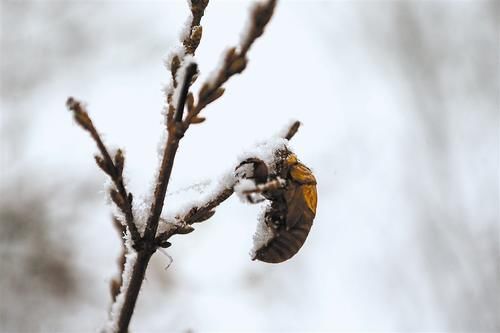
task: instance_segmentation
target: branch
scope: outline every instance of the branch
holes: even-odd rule
[[[163,208],[166,193],[172,170],[175,157],[180,141],[184,134],[187,128],[183,126],[182,117],[190,82],[196,73],[197,67],[194,63],[187,67],[176,114],[173,123],[168,126],[168,137],[162,159],[159,175],[156,183],[156,187],[154,193],[154,198],[151,207],[143,239],[147,242],[152,242],[155,237],[161,212]]]
[[[171,88],[166,92],[167,110],[167,124],[172,120],[176,107],[173,103],[173,94],[178,85],[177,79],[176,78],[177,72],[180,68],[186,55],[194,55],[197,48],[198,47],[202,37],[202,32],[201,19],[208,4],[209,0],[191,0],[191,10],[192,18],[189,32],[182,41],[182,51],[177,50],[171,55],[171,59],[167,66],[171,73]],[[193,83],[190,81],[189,86]]]
[[[184,80],[183,85],[180,92],[180,96],[178,102],[174,119],[175,122],[178,123],[182,122],[184,107],[185,106],[189,88],[191,84],[193,78],[197,72],[197,63],[191,63],[185,68]]]
[[[164,153],[153,201],[144,236],[146,242],[154,239],[157,230],[161,212],[163,207],[167,188],[179,142],[190,125],[203,122],[204,118],[198,117],[201,110],[207,105],[222,96],[224,90],[221,86],[232,76],[243,71],[247,65],[246,53],[257,38],[261,36],[274,11],[276,0],[271,0],[255,6],[251,16],[251,23],[248,33],[238,52],[234,47],[226,54],[223,66],[219,71],[213,83],[205,83],[199,92],[197,105],[195,107],[192,94],[188,92],[193,78],[197,72],[197,68],[195,64],[188,65],[185,75],[176,110],[172,109],[172,96],[168,95],[169,105],[169,115],[167,119],[169,134]],[[182,122],[184,105],[187,101],[188,113]],[[174,91],[177,84],[174,79]],[[174,117],[171,112],[175,112]],[[175,68],[178,70],[180,65]]]
[[[136,245],[140,239],[140,235],[135,224],[132,208],[133,195],[127,191],[123,182],[123,177],[124,157],[123,152],[119,149],[116,153],[113,160],[108,150],[105,146],[92,121],[88,114],[84,104],[70,96],[66,103],[67,108],[72,111],[76,122],[85,130],[89,133],[96,143],[101,155],[96,155],[95,158],[97,164],[105,173],[109,175],[116,188],[110,188],[110,195],[113,201],[124,214],[126,224],[131,233],[132,239]]]
[[[234,186],[230,186],[222,189],[214,195],[205,203],[199,206],[191,208],[185,215],[179,218],[179,222],[164,221],[167,225],[166,229],[156,237],[156,244],[161,247],[168,247],[171,245],[168,241],[171,236],[178,234],[186,234],[195,231],[191,224],[202,222],[207,220],[215,214],[215,208],[221,204],[231,196],[234,192]],[[296,121],[290,125],[290,126],[283,137],[288,140],[291,140],[297,132],[300,126],[300,121]]]
[[[96,156],[96,162],[103,171],[110,176],[116,188],[110,189],[110,197],[125,215],[126,224],[133,242],[127,242],[127,252],[119,294],[112,292],[117,301],[112,305],[111,317],[111,327],[118,332],[127,332],[150,258],[159,246],[168,247],[167,239],[174,234],[188,233],[194,230],[191,225],[206,220],[212,216],[216,207],[232,195],[233,187],[224,189],[203,205],[193,208],[185,215],[183,224],[167,228],[167,231],[156,237],[160,216],[164,206],[165,197],[180,141],[191,124],[201,123],[204,119],[198,115],[204,107],[219,98],[224,92],[222,85],[232,76],[243,71],[247,64],[246,54],[256,39],[261,36],[274,11],[276,0],[271,0],[255,7],[252,13],[250,27],[238,50],[234,48],[226,52],[224,64],[213,80],[204,84],[200,90],[196,105],[193,96],[188,90],[196,78],[198,72],[196,63],[188,64],[185,55],[194,55],[202,36],[201,20],[209,0],[191,0],[192,19],[189,34],[183,38],[181,52],[174,53],[169,64],[172,77],[171,89],[166,91],[167,107],[167,125],[168,137],[162,156],[162,160],[150,209],[143,237],[139,232],[135,223],[132,208],[132,194],[127,192],[123,180],[124,155],[119,149],[113,159],[104,145],[87,112],[80,102],[72,98],[68,99],[67,106],[73,113],[78,124],[88,131],[98,146],[101,155]],[[182,66],[186,66],[184,75],[176,75]],[[186,104],[188,110],[186,116],[183,115]]]
[[[251,24],[244,39],[240,48],[240,55],[245,56],[248,51],[253,44],[256,39],[260,37],[263,33],[266,26],[270,20],[274,12],[275,7],[277,2],[276,0],[268,0],[267,2],[263,3],[256,4],[252,11],[251,18]]]
[[[223,189],[212,198],[202,205],[200,206],[191,208],[187,214],[180,218],[180,223],[176,223],[165,221],[166,226],[165,230],[156,237],[155,243],[161,247],[168,247],[171,245],[168,241],[169,238],[177,234],[187,234],[195,230],[191,225],[197,223],[205,221],[212,217],[215,213],[215,208],[231,196],[234,192],[233,186],[230,187]]]
[[[200,42],[202,35],[202,26],[200,25],[201,19],[208,4],[209,0],[191,0],[191,6],[192,20],[190,30],[190,34],[183,40],[183,44],[187,54],[195,55],[194,54]]]
[[[248,62],[246,55],[248,51],[253,44],[263,33],[266,26],[272,17],[277,0],[270,0],[266,2],[256,5],[253,10],[251,16],[250,25],[244,38],[239,48],[234,47],[229,49],[224,56],[224,61],[221,67],[218,71],[213,79],[203,84],[198,94],[198,100],[197,104],[190,107],[185,122],[187,127],[194,119],[196,124],[196,119],[205,119],[198,116],[202,109],[223,95],[224,91],[222,85],[230,79],[233,75],[241,73],[246,67]]]

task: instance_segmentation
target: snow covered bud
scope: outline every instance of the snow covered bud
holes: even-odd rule
[[[194,26],[191,31],[190,37],[186,39],[183,43],[184,46],[187,54],[194,54],[201,40],[202,36],[203,29],[202,26]]]

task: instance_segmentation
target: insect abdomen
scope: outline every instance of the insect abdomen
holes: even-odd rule
[[[316,200],[316,185],[308,185],[306,186],[300,186],[298,190],[302,199],[300,200],[295,199],[288,202],[288,205],[295,205],[300,207],[298,216],[290,216],[286,217],[294,220],[292,227],[286,223],[282,223],[275,232],[274,236],[267,244],[256,251],[254,259],[269,263],[280,263],[289,259],[295,255],[305,243],[313,222],[315,216]],[[314,197],[314,210],[311,204],[304,195],[305,193]],[[293,211],[292,207],[288,207],[289,211]]]
[[[310,230],[312,223],[299,223],[296,227],[289,230],[285,228],[279,230],[275,237],[270,240],[269,243],[256,251],[254,259],[269,263],[280,263],[289,259],[295,255],[300,249],[304,243]]]

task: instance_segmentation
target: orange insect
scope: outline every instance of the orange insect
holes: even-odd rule
[[[270,206],[265,213],[264,221],[273,234],[263,245],[256,249],[253,258],[268,263],[279,263],[288,260],[298,252],[304,243],[310,231],[316,213],[317,199],[316,180],[310,169],[300,162],[295,155],[287,149],[283,149],[276,152],[275,157],[275,166],[273,172],[269,173],[269,168],[261,159],[251,158],[244,161],[236,168],[237,170],[246,164],[253,164],[252,175],[243,174],[245,178],[254,179],[257,186],[255,190],[245,191],[252,203],[251,193],[259,193],[266,199],[270,201]]]

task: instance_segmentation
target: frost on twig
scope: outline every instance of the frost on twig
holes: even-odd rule
[[[119,318],[123,307],[125,303],[126,291],[128,290],[132,277],[133,270],[137,259],[137,253],[132,247],[131,240],[128,234],[124,234],[124,243],[126,248],[125,257],[125,261],[123,267],[121,278],[121,285],[118,292],[115,296],[111,308],[110,315],[109,319],[104,328],[106,332],[115,332],[119,331],[118,322],[119,324]]]
[[[165,198],[175,158],[180,142],[190,125],[202,123],[205,119],[199,115],[205,107],[222,96],[224,92],[223,85],[234,75],[242,72],[247,66],[247,52],[257,38],[261,36],[274,11],[276,0],[265,1],[256,5],[252,11],[249,25],[239,46],[229,49],[224,55],[222,64],[212,79],[204,83],[196,96],[189,90],[198,76],[198,69],[194,56],[202,36],[201,20],[209,0],[189,0],[191,14],[181,38],[181,44],[168,56],[167,65],[171,73],[169,86],[165,90],[166,127],[167,139],[161,150],[161,162],[156,179],[152,200],[148,202],[149,212],[133,206],[133,196],[126,189],[123,179],[123,171],[125,158],[121,149],[112,155],[104,144],[82,103],[70,97],[67,101],[67,106],[73,113],[76,122],[91,135],[98,147],[100,153],[95,158],[97,165],[111,178],[112,184],[109,189],[110,198],[123,214],[123,218],[117,217],[116,221],[124,220],[126,227],[124,231],[125,259],[121,279],[117,279],[112,288],[113,303],[106,329],[115,332],[127,332],[150,258],[159,247],[169,247],[168,239],[175,234],[185,234],[194,231],[192,225],[209,219],[215,213],[215,208],[233,194],[235,181],[233,172],[221,182],[217,190],[179,214],[172,220],[166,219],[159,228],[160,218],[165,202]],[[291,131],[285,138],[290,139],[295,132]]]
[[[241,162],[249,158],[259,158],[265,162],[273,168],[275,152],[288,147],[288,142],[296,133],[300,125],[299,121],[292,121],[286,128],[277,135],[265,141],[246,151],[240,155],[236,164],[225,174],[220,179],[216,187],[202,198],[190,202],[185,205],[175,213],[166,218],[162,219],[158,229],[156,240],[158,245],[164,247],[170,246],[168,239],[174,235],[179,234],[185,234],[194,231],[193,224],[207,220],[215,214],[215,208],[231,196],[235,191],[241,199],[248,195],[247,191],[254,190],[259,186],[249,179],[245,179],[239,174]],[[253,236],[260,239],[265,239],[257,242],[264,242],[272,236],[265,236],[265,225],[259,235]]]
[[[207,220],[215,214],[215,208],[227,199],[233,194],[234,177],[232,170],[223,176],[213,189],[202,197],[185,204],[179,210],[167,217],[162,219],[161,223],[158,229],[157,238],[157,242],[160,246],[165,247],[169,246],[168,239],[175,234],[185,234],[194,231],[193,224],[202,222]]]
[[[177,104],[174,95],[176,92],[180,82],[178,75],[178,71],[185,62],[194,56],[196,50],[201,40],[203,29],[201,25],[201,19],[208,4],[208,0],[190,0],[189,3],[191,12],[185,25],[184,31],[180,34],[181,45],[174,47],[167,58],[165,63],[167,68],[171,73],[171,82],[165,90],[166,100],[166,104],[167,124],[171,123],[177,108]],[[197,76],[193,75],[194,78],[192,82],[189,82],[188,87],[195,81]]]
[[[113,158],[104,144],[91,119],[84,105],[79,101],[71,97],[69,97],[66,103],[68,109],[73,112],[74,119],[81,127],[89,133],[96,143],[101,154],[95,155],[96,163],[111,179],[115,187],[109,187],[109,194],[112,200],[123,213],[125,217],[125,221],[131,235],[134,245],[139,241],[140,235],[135,224],[132,207],[133,197],[132,193],[127,192],[123,179],[123,173],[125,158],[122,150],[118,149]]]

